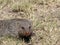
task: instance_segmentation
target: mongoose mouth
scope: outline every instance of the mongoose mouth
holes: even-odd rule
[[[32,36],[32,33],[30,32],[24,32],[22,33],[18,33],[19,37],[28,37]]]
[[[19,35],[19,39],[24,39],[24,41],[28,43],[29,42],[30,42],[31,37],[31,33],[27,32],[26,31],[23,35]]]
[[[30,32],[26,32],[23,34],[27,37],[31,35],[31,33]]]

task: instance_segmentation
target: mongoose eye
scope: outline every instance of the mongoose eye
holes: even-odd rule
[[[31,27],[32,26],[29,26],[29,30]]]
[[[20,27],[23,29],[24,29],[24,27]]]

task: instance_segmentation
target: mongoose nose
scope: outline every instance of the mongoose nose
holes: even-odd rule
[[[25,35],[28,36],[30,35],[30,32],[25,32]]]

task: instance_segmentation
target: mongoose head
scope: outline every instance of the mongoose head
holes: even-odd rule
[[[31,36],[33,32],[32,29],[32,25],[31,21],[25,20],[26,19],[22,20],[21,19],[20,24],[18,34],[21,36],[25,36],[26,37]]]

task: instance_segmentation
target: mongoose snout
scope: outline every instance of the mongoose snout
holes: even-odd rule
[[[29,32],[25,32],[26,37],[27,36],[31,35],[31,33]]]

